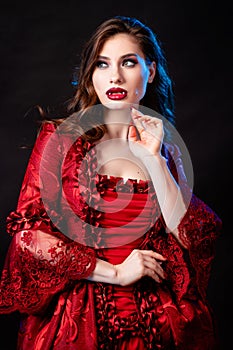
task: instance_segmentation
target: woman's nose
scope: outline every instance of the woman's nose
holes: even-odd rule
[[[123,78],[119,68],[116,68],[112,70],[110,76],[110,83],[121,83],[123,80]]]

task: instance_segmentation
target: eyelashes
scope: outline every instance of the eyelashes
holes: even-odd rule
[[[136,59],[129,58],[122,60],[121,66],[130,68],[135,66],[138,62]],[[101,60],[98,60],[96,63],[96,67],[101,69],[105,69],[109,67],[109,63],[105,61]]]
[[[96,62],[96,67],[99,68],[103,69],[108,67],[108,63],[104,61],[99,60],[99,61]]]
[[[125,66],[129,67],[133,67],[139,62],[135,59],[130,58],[123,60],[122,65]]]

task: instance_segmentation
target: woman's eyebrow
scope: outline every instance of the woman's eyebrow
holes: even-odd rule
[[[137,57],[138,55],[134,53],[128,53],[120,57],[122,59],[127,58],[125,57],[133,56]],[[112,60],[109,58],[110,57],[100,55],[99,54],[98,59]]]

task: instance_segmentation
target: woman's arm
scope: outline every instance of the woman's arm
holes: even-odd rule
[[[180,243],[183,245],[179,238],[177,227],[187,210],[178,184],[174,178],[167,165],[166,159],[162,156],[161,152],[164,133],[162,120],[158,118],[147,116],[134,109],[132,111],[132,116],[135,126],[130,126],[128,138],[131,150],[143,163],[146,167],[149,174],[152,180],[163,217],[168,230],[172,232]],[[138,135],[136,131],[136,127],[140,136],[138,140]]]
[[[167,160],[163,157],[158,154],[157,155],[145,156],[143,162],[147,168],[153,183],[158,201],[160,205],[161,211],[168,230],[172,232],[179,242],[183,245],[179,237],[178,226],[187,211],[180,188],[174,178],[169,169],[167,165]]]
[[[166,260],[162,255],[151,250],[142,250],[135,249],[131,253],[122,263],[117,265],[113,265],[103,260],[97,259],[95,268],[93,272],[87,278],[88,280],[96,282],[101,282],[121,285],[124,286],[134,283],[139,280],[144,276],[148,276],[154,279],[155,281],[160,283],[162,279],[166,278],[165,274],[162,268],[161,263]]]

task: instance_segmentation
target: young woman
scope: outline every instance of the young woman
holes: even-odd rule
[[[18,310],[22,316],[18,339],[18,349],[136,349],[171,349],[196,350],[217,349],[216,331],[212,311],[206,298],[206,292],[216,238],[221,230],[221,220],[207,205],[193,194],[184,174],[180,150],[165,126],[167,121],[174,126],[174,110],[172,84],[167,72],[166,61],[160,46],[152,30],[135,18],[118,16],[107,20],[98,27],[84,48],[78,73],[77,90],[67,106],[67,115],[57,120],[48,119],[42,123],[28,165],[16,209],[7,217],[7,230],[13,236],[2,273],[0,295],[0,313],[9,313]]]

